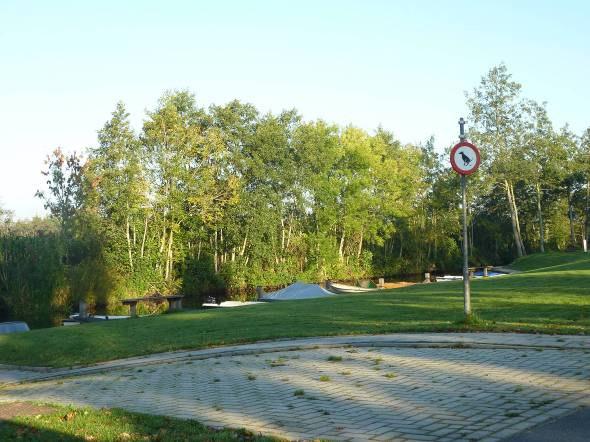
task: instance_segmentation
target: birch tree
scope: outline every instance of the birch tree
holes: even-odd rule
[[[513,81],[504,64],[492,68],[482,79],[479,86],[466,96],[472,125],[469,131],[469,137],[482,149],[483,164],[488,176],[502,187],[506,195],[516,252],[518,257],[524,256],[526,252],[522,237],[518,206],[514,191],[515,183],[522,178],[524,160],[522,152],[524,131],[523,122],[523,102],[520,98],[521,85]]]

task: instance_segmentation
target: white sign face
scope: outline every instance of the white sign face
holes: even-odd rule
[[[463,142],[458,144],[452,149],[451,156],[451,163],[454,170],[459,174],[468,175],[476,171],[480,163],[480,157],[479,152],[475,146],[470,143]]]

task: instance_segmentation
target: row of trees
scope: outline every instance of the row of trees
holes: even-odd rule
[[[48,300],[63,300],[45,304],[60,312],[66,310],[69,301],[83,297],[105,305],[114,299],[154,291],[186,293],[197,302],[203,294],[226,289],[235,296],[247,296],[255,285],[278,286],[299,279],[317,281],[422,272],[432,266],[450,271],[460,266],[459,179],[448,167],[447,153],[436,153],[433,138],[420,145],[404,145],[380,127],[372,134],[353,126],[341,127],[321,121],[306,121],[294,110],[262,115],[254,106],[237,101],[203,110],[188,91],[166,93],[148,114],[139,134],[131,128],[128,114],[121,102],[98,134],[98,143],[82,157],[57,150],[47,160],[47,189],[37,194],[43,199],[52,219],[13,223],[5,215],[1,232],[0,295],[7,311],[16,312],[23,291],[32,294],[31,283],[12,276],[11,269],[22,269],[38,258],[53,271],[43,273],[53,281],[45,283]],[[578,138],[566,128],[554,130],[544,105],[520,97],[520,85],[512,80],[503,64],[492,69],[467,97],[471,126],[469,137],[482,149],[482,169],[470,179],[470,237],[473,263],[502,263],[531,251],[576,247],[587,237],[590,169],[590,130]],[[47,256],[25,249],[21,240],[55,251]]]
[[[474,91],[466,96],[474,126],[470,132],[471,138],[480,146],[483,156],[483,173],[479,174],[474,204],[474,223],[481,216],[483,220],[491,220],[497,211],[504,211],[509,215],[514,254],[519,258],[531,250],[544,252],[547,244],[558,249],[579,247],[588,236],[588,220],[590,201],[590,127],[579,138],[566,127],[555,131],[547,112],[545,103],[540,104],[532,100],[521,98],[521,85],[512,80],[504,64],[490,70]]]

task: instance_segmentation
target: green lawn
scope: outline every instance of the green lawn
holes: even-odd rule
[[[545,255],[534,255],[520,260],[513,265],[524,273],[472,281],[472,307],[482,321],[466,326],[459,323],[463,317],[462,281],[420,285],[370,294],[350,295],[304,301],[279,302],[232,309],[194,311],[80,326],[37,330],[22,334],[0,335],[0,363],[63,367],[173,350],[198,348],[278,338],[422,331],[482,330],[489,331],[524,331],[575,334],[590,333],[590,257],[581,253],[552,253]]]
[[[43,441],[67,442],[82,441],[156,441],[167,442],[190,441],[271,441],[276,439],[254,435],[245,431],[228,429],[218,430],[207,428],[195,421],[178,419],[128,412],[118,409],[99,409],[52,406],[56,409],[53,413],[24,417],[17,417],[7,421],[0,421],[0,440]]]

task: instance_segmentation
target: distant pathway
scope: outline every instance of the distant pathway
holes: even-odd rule
[[[475,333],[457,334],[435,333],[323,338],[272,342],[197,351],[169,353],[114,362],[80,370],[42,373],[35,372],[32,376],[56,376],[60,378],[20,384],[6,384],[0,391],[0,401],[30,400],[104,407],[120,407],[134,411],[196,419],[209,426],[245,427],[250,430],[289,439],[378,440],[466,440],[496,441],[590,405],[590,337]]]
[[[520,271],[507,266],[496,266],[492,268],[492,271],[495,271],[508,274],[520,273]]]

